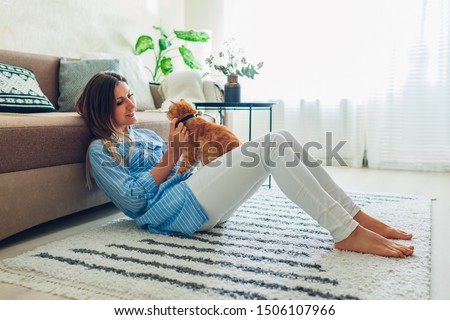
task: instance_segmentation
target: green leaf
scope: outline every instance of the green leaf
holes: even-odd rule
[[[169,40],[165,39],[159,39],[159,45],[160,51],[163,51],[169,48],[172,44]]]
[[[160,63],[160,67],[163,74],[166,75],[172,72],[173,72],[173,68],[172,59],[169,57],[165,57],[161,59]]]
[[[241,71],[242,75],[247,77],[251,79],[254,79],[254,76],[258,73],[254,67],[254,65],[250,65],[252,64],[242,67]]]
[[[157,26],[153,26],[153,30],[154,29],[160,32],[161,36],[161,37],[166,38],[168,38],[168,35],[166,34],[165,33],[161,27]]]
[[[143,35],[139,37],[135,45],[135,49],[138,54],[141,54],[147,50],[151,49],[152,50],[154,49],[154,45],[153,40],[150,36],[144,35]]]
[[[200,32],[192,30],[186,31],[177,31],[173,30],[177,38],[183,40],[195,42],[206,42],[210,39],[208,34],[204,32]]]
[[[190,50],[188,49],[183,45],[184,46],[182,46],[178,48],[181,55],[186,65],[190,67],[192,69],[202,70],[202,66],[201,65],[195,58]]]

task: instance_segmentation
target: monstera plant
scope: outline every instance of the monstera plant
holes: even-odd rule
[[[208,33],[191,30],[187,31],[178,31],[174,30],[171,34],[166,34],[161,27],[153,26],[153,29],[159,32],[159,38],[156,44],[154,39],[148,35],[140,35],[135,45],[136,54],[141,54],[148,50],[153,50],[155,57],[155,66],[153,70],[150,69],[153,81],[159,81],[161,77],[171,73],[174,69],[172,60],[180,56],[181,56],[185,64],[192,69],[202,70],[201,64],[196,60],[193,54],[186,46],[182,45],[178,46],[174,43],[181,40],[195,42],[207,42],[209,39]]]

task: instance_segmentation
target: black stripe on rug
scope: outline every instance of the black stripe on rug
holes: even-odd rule
[[[146,243],[152,245],[161,245],[173,248],[180,248],[188,250],[192,250],[198,252],[204,252],[218,254],[224,256],[233,256],[239,258],[244,258],[253,261],[265,261],[273,263],[280,263],[295,267],[299,267],[315,269],[319,271],[323,271],[321,266],[317,264],[304,263],[289,259],[278,259],[265,256],[248,254],[247,253],[227,251],[219,249],[211,248],[202,248],[195,246],[181,245],[173,243],[159,242],[152,239],[143,239],[138,242]],[[195,240],[212,244],[216,245],[221,243],[216,243],[200,237],[195,237]],[[184,237],[183,235],[178,237]],[[193,239],[190,236],[189,239]],[[231,244],[225,244],[228,245],[233,245]]]
[[[207,285],[194,282],[186,282],[162,276],[158,274],[141,272],[130,272],[126,270],[95,264],[90,264],[78,259],[68,258],[59,256],[55,256],[45,252],[35,255],[38,257],[57,261],[71,265],[78,265],[90,269],[101,270],[106,272],[110,272],[127,277],[139,279],[149,279],[167,283],[178,286],[197,291],[200,290],[209,290],[219,294],[235,298],[266,300],[267,297],[258,293],[239,290],[230,290],[221,288],[205,286]],[[334,295],[328,292],[323,292],[315,289],[307,288],[300,286],[295,286],[291,290],[300,291],[312,297],[317,297],[325,299],[346,300],[354,300],[359,298],[349,295]],[[106,254],[105,258],[114,259],[118,258],[114,255]],[[134,259],[131,258],[130,261]]]
[[[317,276],[307,276],[292,272],[274,271],[270,269],[235,263],[226,260],[218,259],[213,260],[212,258],[195,257],[191,255],[179,255],[156,249],[146,249],[138,247],[133,247],[122,244],[111,244],[106,247],[113,247],[129,251],[134,251],[150,255],[167,256],[178,260],[202,263],[208,265],[215,265],[223,267],[228,267],[258,274],[259,273],[268,275],[272,275],[276,277],[292,279],[304,279],[304,280],[326,284],[338,285],[338,280]],[[82,251],[86,249],[73,249]]]

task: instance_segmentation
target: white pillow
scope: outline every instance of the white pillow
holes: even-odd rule
[[[176,101],[183,99],[191,103],[194,102],[205,102],[205,97],[203,92],[203,88],[201,72],[196,70],[189,70],[185,71],[174,72],[167,75],[161,83],[159,91],[164,100],[160,109],[166,112],[172,103],[171,101]]]
[[[127,79],[129,86],[135,97],[138,111],[151,110],[156,109],[150,90],[149,85],[150,80],[146,74],[144,65],[140,56],[132,55],[123,55],[104,53],[81,53],[81,60],[88,59],[109,59],[114,58],[118,59],[120,63],[119,68],[119,73]]]
[[[205,97],[205,101],[208,102],[219,102],[223,101],[223,94],[221,93],[221,89],[223,92],[223,85],[220,83],[214,82],[216,81],[205,79],[207,80],[203,80],[203,92]]]

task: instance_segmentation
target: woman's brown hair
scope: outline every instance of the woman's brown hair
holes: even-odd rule
[[[114,122],[114,114],[115,98],[114,91],[117,85],[121,82],[127,82],[124,77],[114,72],[107,71],[98,73],[92,77],[86,85],[76,104],[76,110],[84,119],[95,140],[96,139],[109,139],[113,136],[121,134]]]
[[[117,150],[116,143],[121,139],[131,141],[130,136],[119,129],[114,121],[114,110],[116,102],[114,91],[116,87],[122,82],[127,83],[126,79],[119,74],[109,71],[98,73],[92,77],[86,85],[76,104],[76,111],[82,116],[94,139],[100,139],[109,152],[121,165],[125,166],[125,162]],[[91,187],[89,153],[87,151],[86,158],[86,178],[88,186]],[[130,147],[130,154],[132,150]]]

